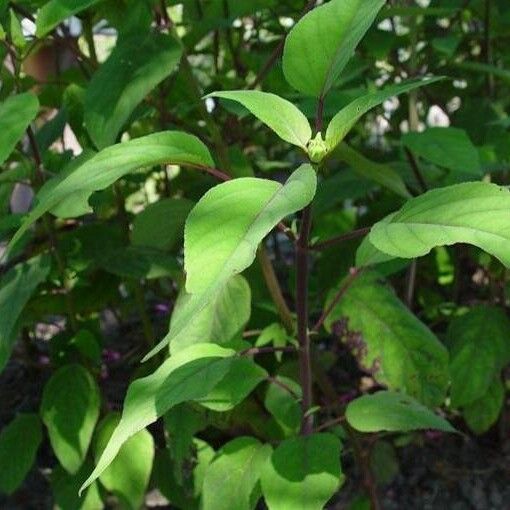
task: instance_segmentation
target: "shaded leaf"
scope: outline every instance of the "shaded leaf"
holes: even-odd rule
[[[452,407],[462,407],[483,398],[493,383],[495,377],[499,376],[501,369],[510,362],[510,321],[503,310],[489,306],[479,306],[472,309],[467,313],[454,319],[451,323],[448,332],[450,359],[451,387],[450,392]]]
[[[450,127],[446,128],[434,127],[436,128],[429,128],[422,132],[413,132],[407,133],[402,136],[402,143],[412,151],[412,153],[436,165],[444,167],[463,174],[468,174],[475,177],[481,177],[481,168],[479,155],[477,150],[464,130]]]
[[[371,180],[388,189],[400,196],[406,198],[412,197],[399,174],[388,165],[374,162],[370,160],[360,153],[345,143],[341,143],[335,152],[335,156],[346,163],[358,174],[367,179]]]
[[[340,464],[341,442],[335,435],[324,433],[306,436],[301,436],[285,440],[277,447],[263,469],[261,478],[262,492],[269,510],[322,510],[328,501],[340,487],[344,480]]]
[[[34,414],[19,414],[16,418],[3,428],[0,434],[0,493],[11,494],[21,485],[34,463],[37,451],[41,442],[42,438],[41,422],[38,416]]]
[[[499,376],[493,380],[486,393],[481,397],[465,406],[463,410],[463,416],[470,429],[477,434],[482,434],[488,431],[497,421],[504,404],[505,394],[505,388]]]
[[[258,385],[268,377],[267,371],[247,358],[237,358],[232,360],[228,373],[225,376],[205,397],[197,400],[198,403],[209,409],[219,412],[228,411],[244,400]]]
[[[38,113],[39,103],[37,97],[29,92],[24,93],[8,97],[5,101],[0,104],[0,132],[2,135],[0,138],[0,165],[4,163],[14,149],[16,145],[24,135],[27,128]]]
[[[60,466],[56,466],[51,473],[51,484],[56,510],[103,510],[105,507],[102,501],[99,489],[98,483],[94,482],[80,497],[78,493],[79,488],[91,468],[91,463],[86,461],[78,473],[72,475],[67,472]]]
[[[4,368],[9,358],[16,339],[16,324],[26,304],[37,287],[41,283],[45,280],[49,273],[51,264],[51,258],[47,255],[43,255],[32,258],[27,262],[18,264],[8,271],[0,280],[0,372]]]
[[[85,115],[84,119],[86,128],[96,146],[100,149],[107,147],[116,141],[121,130],[135,108],[146,96],[155,87],[175,69],[182,55],[182,47],[172,36],[150,32],[140,33],[119,39],[115,47],[106,62],[102,64],[92,78],[86,92],[84,111]]]
[[[40,39],[67,18],[80,12],[100,2],[102,0],[50,0],[38,11],[36,21],[36,34]]]
[[[184,225],[187,216],[191,210],[194,204],[192,201],[185,199],[168,198],[149,205],[140,213],[134,218],[131,234],[131,240],[134,245],[166,250],[174,248],[177,243],[183,239]]]
[[[100,394],[96,383],[88,371],[80,365],[70,364],[63,367],[56,371],[46,384],[43,393],[40,413],[43,421],[47,428],[53,450],[61,465],[71,474],[77,473],[84,461],[100,411]]]

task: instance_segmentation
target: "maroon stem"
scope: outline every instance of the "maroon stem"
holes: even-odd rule
[[[296,245],[296,270],[297,274],[296,287],[296,298],[297,328],[299,347],[300,380],[302,391],[302,413],[301,434],[306,435],[310,435],[313,431],[313,416],[309,412],[312,407],[312,375],[310,349],[310,339],[308,329],[308,307],[309,253],[308,249],[311,227],[311,206],[307,206],[303,211],[300,230]]]

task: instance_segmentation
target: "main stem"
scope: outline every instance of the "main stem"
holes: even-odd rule
[[[296,243],[296,270],[297,274],[296,287],[296,298],[297,328],[299,347],[300,380],[302,391],[302,401],[301,403],[302,411],[301,435],[310,435],[313,431],[313,416],[310,412],[312,405],[312,375],[310,345],[310,339],[308,329],[308,291],[309,269],[309,244],[311,225],[311,206],[309,205],[303,211],[299,236]]]

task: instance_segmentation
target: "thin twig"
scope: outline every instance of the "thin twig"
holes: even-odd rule
[[[417,161],[413,153],[405,146],[405,153],[414,175],[420,187],[420,191],[423,193],[427,191],[428,187],[426,182],[420,169]]]
[[[320,251],[349,240],[355,239],[364,236],[370,232],[371,227],[365,227],[338,236],[324,241],[314,243],[310,247],[311,250]]]
[[[312,407],[312,377],[310,343],[310,339],[308,329],[308,307],[309,255],[308,248],[311,229],[311,217],[312,211],[311,206],[307,206],[303,211],[299,236],[296,243],[296,297],[297,331],[298,340],[300,348],[299,353],[299,372],[303,396],[302,401],[302,416],[301,433],[304,435],[310,435],[313,431],[313,415],[309,412]]]
[[[257,256],[265,279],[266,285],[275,304],[282,323],[289,334],[293,333],[294,329],[294,320],[291,312],[287,305],[284,297],[273,266],[266,249],[262,246],[257,252]]]

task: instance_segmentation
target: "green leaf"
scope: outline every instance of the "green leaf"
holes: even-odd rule
[[[335,115],[327,127],[325,144],[329,153],[341,142],[356,123],[363,115],[373,108],[381,104],[392,97],[408,92],[412,90],[435,82],[442,79],[441,77],[427,77],[423,78],[411,80],[387,87],[380,91],[370,92],[365,95],[359,97],[350,103]]]
[[[345,143],[341,143],[335,151],[335,156],[349,165],[358,174],[365,178],[373,181],[390,190],[401,197],[410,198],[411,196],[399,174],[388,165],[374,162],[370,160],[360,153]]]
[[[94,470],[82,486],[80,493],[102,474],[114,459],[122,446],[128,439],[155,421],[173,407],[183,402],[203,398],[219,383],[228,372],[234,351],[212,344],[196,344],[168,358],[151,376],[136,380],[129,386],[120,423],[113,433]]]
[[[464,174],[468,174],[475,177],[481,177],[481,167],[479,155],[477,150],[464,130],[450,127],[446,128],[437,127],[435,128],[429,128],[422,132],[410,132],[402,136],[402,143],[414,154],[436,165]]]
[[[155,87],[175,69],[182,55],[182,47],[173,37],[164,34],[148,32],[121,38],[107,60],[94,75],[87,89],[85,100],[85,126],[96,146],[101,149],[114,143],[124,125],[136,107],[147,95]]]
[[[3,429],[0,434],[0,493],[12,494],[21,485],[34,463],[37,451],[41,442],[42,438],[41,422],[38,416],[34,414],[20,414]]]
[[[240,178],[217,185],[206,193],[188,216],[185,229],[185,269],[187,274],[186,289],[191,294],[207,292],[209,288],[223,282],[250,266],[255,258],[258,245],[267,234],[285,217],[302,209],[311,202],[315,193],[317,179],[314,169],[309,165],[303,165],[292,174],[284,185],[274,181],[256,178]]]
[[[2,135],[0,138],[0,165],[4,163],[15,147],[17,142],[23,137],[27,128],[38,113],[39,105],[38,98],[33,94],[29,92],[8,97],[5,101],[0,104],[0,131]]]
[[[136,246],[128,246],[112,250],[105,253],[98,262],[98,265],[106,271],[124,278],[131,278],[138,279],[142,278],[151,279],[155,279],[170,276],[180,275],[181,269],[174,256],[166,252],[160,250]]]
[[[203,398],[197,400],[198,403],[211,410],[219,412],[224,412],[232,409],[241,402],[263,381],[268,377],[267,371],[247,358],[235,358],[231,363],[229,371],[221,381]]]
[[[194,204],[192,201],[181,198],[168,198],[149,205],[140,213],[134,218],[131,234],[131,240],[134,245],[154,248],[164,250],[168,250],[174,248],[177,243],[183,239],[184,224],[186,219]]]
[[[259,243],[283,218],[303,208],[311,202],[315,193],[317,180],[314,169],[309,165],[302,165],[292,174],[284,185],[274,181],[256,178],[239,178],[217,185],[206,193],[188,216],[185,229],[185,269],[187,274],[186,289],[191,295],[186,306],[186,313],[180,313],[178,319],[172,320],[172,329],[158,345],[144,357],[144,361],[153,356],[184,331],[197,314],[207,306],[231,277],[241,272],[253,263]]]
[[[264,401],[264,405],[275,419],[282,429],[285,435],[298,435],[301,422],[301,408],[299,400],[302,394],[300,385],[290,378],[282,376],[276,376],[277,381],[284,385],[270,382]],[[289,389],[294,393],[292,394]]]
[[[45,281],[49,273],[51,264],[51,258],[47,255],[43,255],[32,258],[27,262],[18,264],[8,271],[0,280],[0,372],[4,368],[11,354],[16,338],[16,328],[17,322],[26,304],[39,284]]]
[[[463,416],[470,429],[477,434],[482,434],[488,431],[497,421],[504,404],[505,396],[505,388],[499,376],[493,380],[486,393],[481,397],[465,406],[463,410]]]
[[[451,323],[448,332],[450,356],[450,371],[452,380],[450,394],[452,407],[462,407],[481,399],[487,392],[495,377],[499,375],[503,367],[510,362],[510,321],[503,310],[489,306],[479,306],[472,309],[467,313],[454,319]]]
[[[172,470],[176,480],[181,484],[189,474],[187,468],[189,461],[193,459],[195,453],[194,449],[196,438],[193,437],[200,431],[204,429],[208,426],[206,410],[196,405],[188,403],[184,403],[174,407],[167,412],[164,417],[165,430],[168,436],[168,449],[170,450],[173,464]]]
[[[263,469],[261,478],[262,492],[269,510],[322,510],[328,501],[340,487],[344,480],[340,463],[341,445],[340,441],[336,436],[326,433],[308,435],[285,440],[277,447]]]
[[[508,220],[508,211],[510,207],[510,194],[508,190],[497,185],[481,182],[460,184],[432,190],[407,202],[390,220],[377,223],[370,232],[370,240],[377,249],[394,257],[413,258],[427,254],[433,247],[458,243],[469,243],[481,248],[497,258],[506,266],[510,266],[510,224]]]
[[[147,430],[142,430],[125,442],[119,451],[116,457],[106,470],[102,473],[99,479],[102,485],[110,492],[118,497],[123,507],[132,510],[138,510],[142,505],[151,474],[155,451],[153,438]],[[113,432],[120,420],[120,416],[116,414],[109,414],[98,426],[96,440],[96,452],[95,457],[99,458]]]
[[[200,506],[199,497],[201,493],[206,470],[213,459],[215,454],[214,449],[204,441],[197,438],[193,438],[193,455],[187,459],[188,462],[185,467],[185,479],[183,480],[176,477],[175,472],[175,460],[167,449],[157,451],[154,467],[153,479],[154,483],[171,504],[180,509],[191,510],[199,510]]]
[[[39,39],[43,37],[59,24],[70,16],[75,15],[101,1],[102,0],[50,0],[38,11],[36,21],[36,35]]]
[[[42,187],[37,196],[37,204],[27,216],[22,226],[11,241],[11,247],[31,225],[44,214],[71,196],[86,203],[92,193],[106,188],[125,175],[140,168],[159,164],[194,165],[213,166],[214,163],[206,146],[196,137],[188,134],[175,131],[166,131],[149,135],[112,146],[103,150],[77,168],[73,168],[71,172],[60,175],[50,180]]]
[[[88,371],[80,365],[71,364],[62,367],[54,373],[44,387],[40,411],[42,419],[47,428],[51,444],[54,452],[63,467],[71,474],[77,473],[84,461],[100,411],[100,394],[96,383]]]
[[[218,452],[215,458],[206,470],[202,492],[202,510],[252,510],[255,506],[256,500],[252,497],[264,466],[271,453],[271,447],[260,443],[257,439],[249,437],[239,437],[223,446]]]
[[[352,427],[361,432],[377,432],[384,431],[405,432],[424,429],[435,429],[447,432],[455,432],[454,428],[443,418],[435,414],[429,409],[407,395],[400,393],[388,391],[380,391],[374,394],[362,396],[349,403],[346,410],[346,419]]]
[[[352,56],[358,44],[372,24],[377,14],[384,4],[386,0],[333,0],[314,9],[307,14],[293,27],[286,40],[283,57],[283,70],[288,83],[302,93],[317,97],[323,97],[335,83],[348,61]]]
[[[188,317],[188,307],[193,304],[193,296],[182,290],[176,301],[171,320],[169,335],[172,339],[170,346],[171,353],[175,353],[193,344],[211,342],[226,346],[240,333],[250,318],[251,310],[251,293],[249,285],[245,278],[239,274],[230,279],[226,283],[214,296],[208,304],[194,316],[193,320],[189,322],[187,326],[178,333],[174,334],[175,325],[182,322],[181,317]]]
[[[205,97],[216,97],[236,101],[241,104],[260,120],[274,131],[281,139],[306,150],[307,145],[312,136],[312,131],[309,123],[306,117],[298,108],[288,101],[274,94],[253,90],[239,90],[237,91],[215,92]]]
[[[56,510],[104,510],[105,506],[102,501],[99,489],[98,483],[93,483],[80,498],[78,494],[79,487],[85,478],[86,474],[91,468],[91,463],[87,460],[76,475],[71,475],[58,465],[54,468],[51,474],[51,486]]]
[[[443,402],[448,382],[448,352],[430,330],[401,302],[390,288],[374,273],[368,271],[355,279],[338,304],[334,307],[325,324],[327,330],[336,332],[353,353],[361,367],[369,373],[381,384],[387,385],[390,389],[402,391],[416,398],[427,405],[437,405]],[[335,293],[335,288],[326,301],[331,302]]]

